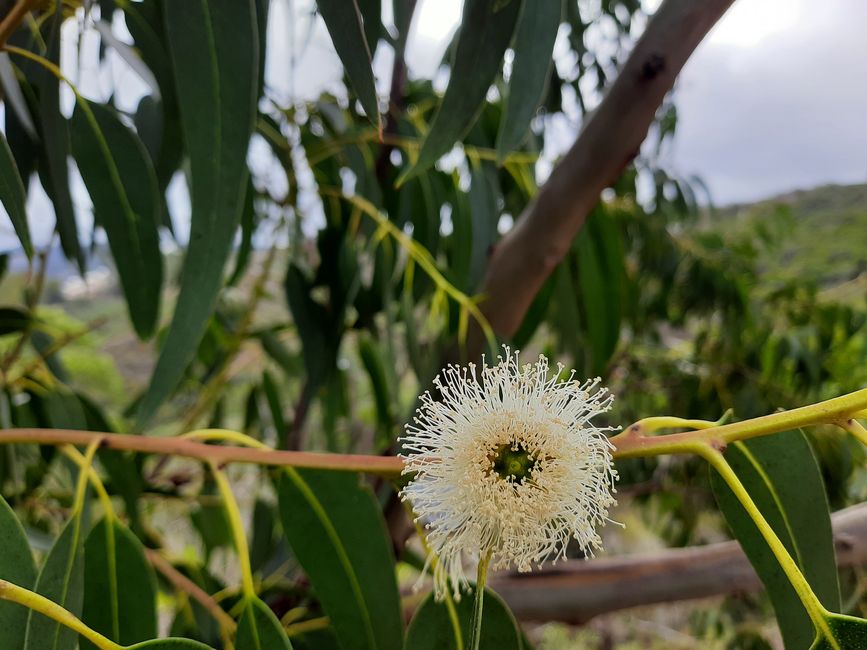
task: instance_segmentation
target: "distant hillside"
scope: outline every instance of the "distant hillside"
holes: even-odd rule
[[[833,292],[835,299],[854,298],[863,301],[867,293],[867,184],[852,185],[828,185],[809,190],[799,190],[751,204],[731,206],[718,209],[714,217],[715,226],[730,232],[744,233],[765,231],[777,244],[760,264],[763,279],[771,282],[795,280],[814,283],[825,292]]]

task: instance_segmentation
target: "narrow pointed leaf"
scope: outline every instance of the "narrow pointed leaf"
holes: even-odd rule
[[[344,650],[387,650],[402,647],[402,627],[393,556],[380,510],[370,490],[361,486],[357,475],[321,470],[306,470],[290,468],[284,472],[279,485],[279,504],[284,532],[294,553],[307,574]]]
[[[520,8],[525,0],[466,0],[450,80],[443,99],[429,131],[426,136],[417,160],[412,168],[405,173],[400,182],[418,174],[430,167],[443,155],[472,127],[484,104],[487,92],[501,69],[503,56],[513,36]]]
[[[9,54],[5,52],[0,52],[0,88],[2,88],[4,100],[16,115],[18,121],[31,139],[38,139],[36,129],[27,103],[15,73]]]
[[[576,264],[581,292],[583,320],[590,345],[590,362],[587,374],[599,375],[604,372],[618,344],[621,327],[621,297],[624,272],[624,256],[619,231],[604,212],[597,210],[592,214],[576,241]]]
[[[197,641],[186,639],[167,638],[163,639],[147,641],[130,646],[127,650],[213,650],[211,647]]]
[[[436,602],[432,593],[422,603],[414,615],[407,631],[405,650],[457,650],[462,647],[467,648],[472,624],[473,600],[472,595],[465,595],[455,606],[462,636],[462,644],[458,643],[455,630],[445,602]],[[522,650],[521,636],[516,620],[503,600],[494,592],[486,590],[484,602],[480,643],[480,648],[488,648],[500,650]]]
[[[8,214],[11,222],[27,256],[31,258],[33,252],[26,215],[26,192],[12,153],[4,135],[0,132],[0,201]]]
[[[0,496],[0,571],[0,579],[6,580],[16,585],[29,589],[33,587],[37,575],[36,568],[26,535],[20,523],[12,510],[4,499]],[[15,603],[0,602],[0,628],[3,632],[3,648],[7,650],[23,650],[24,640],[29,611]]]
[[[362,16],[357,0],[317,0],[317,6],[330,35],[336,51],[344,67],[347,76],[355,91],[368,118],[376,126],[381,125],[374,77],[371,59],[371,49],[366,39]]]
[[[180,293],[172,322],[148,389],[141,401],[138,414],[139,424],[143,426],[177,385],[193,356],[214,308],[222,282],[223,271],[240,218],[248,175],[246,157],[256,112],[258,41],[254,0],[190,0],[169,2],[164,5],[166,34],[169,42],[184,139],[190,162],[192,213],[190,239],[183,270]]]
[[[82,613],[84,573],[82,534],[82,517],[80,513],[67,522],[48,554],[39,573],[34,590],[79,617]],[[55,621],[35,612],[30,612],[27,625],[25,650],[75,650],[78,643],[78,634]]]
[[[734,443],[727,448],[725,456],[768,522],[785,545],[821,601],[830,610],[840,610],[840,593],[828,503],[820,471],[808,441],[801,430]],[[711,476],[712,487],[718,503],[728,523],[762,581],[772,601],[786,647],[790,649],[808,648],[814,639],[813,626],[794,590],[753,522],[719,475],[714,472]]]
[[[59,81],[49,70],[39,69],[35,82],[39,91],[39,111],[43,156],[46,163],[40,168],[46,191],[52,201],[56,215],[57,227],[63,252],[68,259],[76,261],[81,272],[85,270],[85,258],[79,242],[76,221],[70,191],[68,161],[70,150],[68,127],[66,120],[60,112],[60,94]],[[51,21],[47,41],[47,58],[53,63],[59,66],[60,54],[60,32],[62,20],[62,4],[58,3]]]
[[[102,519],[90,532],[85,543],[85,587],[83,609],[83,621],[90,627],[113,641],[126,645],[151,639],[157,636],[156,589],[156,578],[151,566],[145,557],[141,543],[129,530],[115,519]],[[96,648],[83,638],[79,641],[81,650]]]
[[[504,112],[497,138],[497,159],[501,164],[510,152],[520,147],[528,131],[531,119],[544,98],[553,60],[553,50],[563,10],[564,0],[536,0],[536,2],[524,2],[518,20],[513,47],[515,53]]]
[[[383,31],[382,16],[382,4],[381,0],[356,0],[363,22],[364,34],[371,56],[375,55],[379,38]]]
[[[90,104],[89,108],[78,104],[72,116],[72,143],[77,163],[93,203],[96,222],[105,229],[124,292],[131,320],[140,339],[153,335],[158,318],[163,272],[158,230],[160,202],[155,174],[146,150],[136,135],[119,120],[113,109],[99,104]]]
[[[832,614],[826,618],[827,626],[825,633],[817,636],[810,650],[842,650],[867,648],[867,620],[843,615]]]
[[[239,621],[235,645],[235,650],[291,650],[292,646],[280,622],[270,608],[257,597],[248,602]]]

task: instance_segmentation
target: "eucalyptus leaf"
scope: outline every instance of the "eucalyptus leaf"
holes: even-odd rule
[[[72,141],[77,163],[94,205],[95,219],[105,230],[125,296],[131,320],[139,337],[145,339],[153,334],[158,319],[163,273],[158,231],[160,202],[155,174],[146,150],[136,135],[120,121],[113,109],[96,103],[87,106],[77,105],[72,117]]]
[[[158,97],[160,92],[160,87],[154,75],[150,69],[135,50],[127,44],[119,40],[114,34],[112,30],[111,25],[103,20],[94,22],[94,26],[106,44],[113,48],[117,53],[129,66],[154,92]]]
[[[832,614],[826,617],[827,629],[826,633],[817,636],[810,650],[845,650],[867,648],[867,620],[844,615]]]
[[[4,135],[0,131],[0,200],[7,213],[24,250],[28,257],[32,257],[33,252],[26,212],[26,193],[24,185],[17,168],[12,152]]]
[[[0,495],[0,570],[0,578],[19,586],[29,589],[34,585],[37,575],[36,568],[25,531],[7,502]],[[0,601],[0,629],[3,635],[3,650],[23,650],[29,610],[13,603]]]
[[[140,643],[131,646],[126,650],[213,650],[211,647],[197,641],[187,639],[173,638],[153,640]]]
[[[280,622],[269,607],[258,598],[253,598],[247,602],[239,621],[234,650],[291,650],[292,646]]]
[[[379,109],[371,58],[371,52],[375,44],[369,44],[365,36],[365,27],[357,0],[317,0],[317,6],[332,39],[334,46],[349,79],[369,120],[378,127],[380,123]]]
[[[537,0],[533,2],[524,2],[518,20],[513,47],[514,56],[504,112],[499,128],[496,145],[498,162],[502,163],[511,151],[519,148],[527,133],[533,115],[544,99],[553,61],[553,51],[566,0]]]
[[[128,529],[115,519],[104,518],[92,528],[85,542],[85,585],[83,609],[83,621],[90,627],[113,641],[126,645],[151,639],[157,636],[156,579],[153,569],[145,556],[142,544]],[[80,641],[80,650],[96,648],[83,637]]]
[[[393,556],[380,510],[370,490],[360,484],[358,475],[332,471],[288,468],[283,472],[278,489],[281,518],[285,535],[300,564],[306,572],[344,650],[385,650],[402,647],[402,625]]]
[[[222,274],[241,215],[248,176],[246,157],[256,115],[258,56],[259,51],[255,0],[191,0],[165,3],[163,10],[181,118],[183,137],[190,161],[192,212],[190,238],[183,269],[180,292],[172,321],[149,386],[139,405],[138,424],[143,427],[177,385],[195,353],[214,308],[222,282]]]
[[[462,638],[462,644],[458,644],[457,633],[445,602],[437,602],[431,593],[422,603],[415,613],[407,631],[405,650],[457,650],[462,647],[468,647],[473,611],[473,595],[466,595],[454,604]],[[480,645],[480,650],[522,650],[522,636],[515,618],[503,600],[493,591],[485,589]]]
[[[487,92],[502,67],[503,56],[513,36],[519,13],[525,0],[465,0],[456,52],[447,89],[422,146],[419,156],[412,168],[403,175],[399,182],[419,174],[431,166],[455,144],[472,126],[483,108]]]
[[[725,457],[766,519],[800,568],[823,605],[830,610],[840,610],[840,593],[828,503],[821,474],[811,448],[803,432],[797,430],[728,445]],[[814,637],[813,626],[794,590],[755,525],[734,495],[717,473],[712,472],[711,483],[718,503],[730,527],[765,586],[773,604],[787,650],[809,649]]]
[[[84,582],[83,531],[82,515],[80,511],[68,521],[53,545],[46,558],[36,580],[34,591],[66,609],[79,618],[82,613]],[[25,650],[75,650],[78,644],[78,635],[61,624],[38,613],[31,611],[28,618],[26,633]]]
[[[39,92],[39,104],[40,132],[44,162],[40,169],[46,191],[53,204],[56,217],[56,225],[63,251],[67,258],[76,261],[81,273],[85,271],[85,256],[80,244],[70,190],[68,160],[70,152],[68,125],[60,110],[60,80],[50,71],[40,68],[34,80]],[[46,58],[56,65],[60,65],[60,33],[63,20],[63,3],[57,3],[52,15],[48,20],[47,49]]]

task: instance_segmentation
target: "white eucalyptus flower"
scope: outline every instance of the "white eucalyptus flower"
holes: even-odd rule
[[[582,383],[574,380],[574,370],[566,380],[559,379],[563,366],[550,378],[548,360],[542,355],[535,364],[519,364],[519,354],[508,349],[495,366],[484,364],[479,374],[475,365],[447,367],[433,382],[441,394],[439,402],[425,392],[413,423],[407,425],[403,443],[404,473],[414,475],[400,496],[409,501],[426,531],[427,542],[438,560],[434,566],[434,586],[437,597],[442,599],[450,585],[456,597],[469,582],[463,568],[465,559],[491,554],[491,567],[530,571],[532,565],[565,557],[566,545],[572,537],[590,555],[602,545],[596,528],[608,521],[608,508],[617,502],[612,495],[616,472],[612,467],[611,446],[603,431],[589,422],[593,417],[610,409],[613,399],[595,378]]]

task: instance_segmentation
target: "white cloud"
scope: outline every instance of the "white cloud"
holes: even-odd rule
[[[867,72],[867,45],[862,26],[867,23],[867,3],[838,0],[812,2],[785,0],[740,0],[696,53],[682,72],[676,95],[680,119],[672,160],[680,173],[698,173],[708,183],[718,204],[755,199],[792,189],[810,187],[829,182],[862,182],[867,180],[867,129],[864,125],[867,106],[867,86],[862,82]]]

